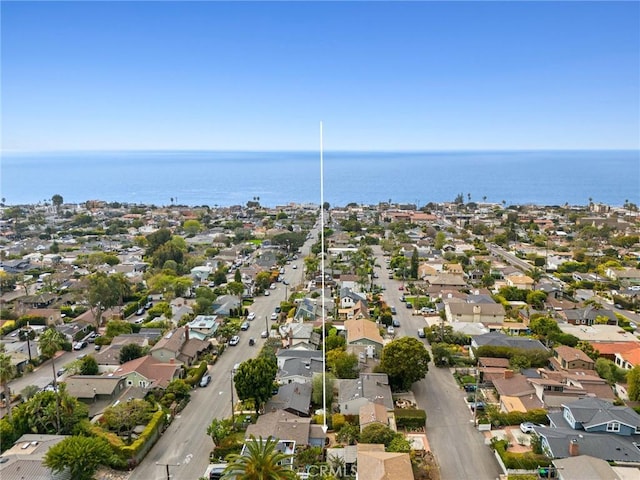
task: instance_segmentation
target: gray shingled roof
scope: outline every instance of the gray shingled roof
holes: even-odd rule
[[[591,433],[565,428],[535,427],[535,432],[545,439],[550,449],[552,458],[564,458],[569,457],[569,445],[573,440],[577,441],[579,454],[588,455],[608,461],[623,462],[633,462],[640,463],[640,451],[635,445],[633,436],[624,436],[606,433]]]
[[[615,406],[611,402],[596,398],[586,397],[564,405],[566,408],[570,409],[571,413],[576,421],[582,424],[586,431],[592,427],[602,425],[614,420],[629,426],[635,429],[640,428],[640,415],[630,408],[626,406]]]

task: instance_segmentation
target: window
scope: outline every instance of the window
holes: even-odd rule
[[[609,432],[619,432],[620,430],[620,423],[615,421],[613,422],[611,422],[607,423],[607,426],[606,431]]]

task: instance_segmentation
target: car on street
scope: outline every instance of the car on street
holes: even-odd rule
[[[250,339],[249,337],[249,344],[250,346],[254,346],[255,344],[255,340],[252,336]]]
[[[393,327],[395,327],[397,328],[401,326],[400,321],[397,319],[393,319],[392,322]]]
[[[406,308],[408,309],[412,309],[413,307],[412,303],[410,302],[406,302]]]
[[[85,341],[80,341],[82,342],[76,342],[73,348],[75,349],[73,350],[81,350],[87,347],[88,345],[89,344]]]
[[[58,377],[62,376],[66,372],[66,368],[62,367],[64,368],[59,369],[56,373],[56,374]]]
[[[206,387],[211,381],[211,376],[207,374],[205,374],[201,379],[199,385],[201,387]]]
[[[535,425],[531,422],[524,422],[520,424],[520,430],[524,433],[528,434],[534,432],[534,429]]]
[[[265,296],[269,296],[270,294],[269,290],[265,290],[264,293]]]
[[[271,320],[275,320],[274,321],[278,319],[278,314],[275,312],[274,311],[271,315]]]
[[[417,331],[417,334],[419,338],[425,338],[425,332],[423,328],[419,328]]]
[[[396,308],[395,306],[391,306],[390,309],[390,310],[392,314],[396,314],[397,312]]]
[[[243,322],[240,328],[243,331],[245,331],[249,329],[250,327],[250,325],[247,321]]]
[[[272,283],[269,288],[272,290],[275,290],[277,287],[276,283]]]
[[[233,335],[235,336],[232,336],[229,342],[230,347],[231,346],[235,346],[239,344],[240,338],[238,335]]]
[[[398,290],[402,291],[404,290],[404,286],[400,285],[398,288]]]
[[[261,332],[261,338],[268,338],[269,335],[267,330]]]
[[[256,313],[254,312],[250,312],[247,317],[248,322],[249,321],[253,321],[256,317]]]
[[[394,327],[391,325],[387,327],[387,332],[389,335],[393,335],[395,332]]]
[[[292,267],[293,269],[297,269],[297,265],[295,263]]]
[[[142,307],[140,308],[136,311],[136,315],[140,316],[145,314],[145,309]]]

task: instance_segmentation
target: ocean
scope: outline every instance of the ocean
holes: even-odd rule
[[[213,206],[243,205],[257,198],[262,205],[271,207],[291,202],[320,204],[320,165],[319,152],[128,151],[95,152],[3,153],[0,166],[0,194],[6,205],[33,204],[49,201],[57,193],[68,203],[80,203],[90,199],[162,206],[173,203],[192,206],[206,205]],[[621,206],[626,200],[640,205],[640,152],[626,151],[564,151],[328,152],[324,152],[324,200],[334,207],[352,203],[375,204],[382,201],[423,205],[429,202],[453,201],[459,193],[465,200],[512,204],[585,205],[590,201]]]

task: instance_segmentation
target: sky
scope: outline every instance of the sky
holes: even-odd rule
[[[2,1],[0,5],[2,151],[171,149],[224,150],[318,150],[320,120],[323,124],[325,150],[437,150],[640,149],[640,2],[213,2],[54,2]]]

